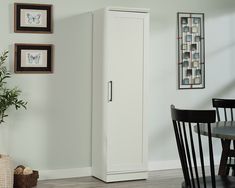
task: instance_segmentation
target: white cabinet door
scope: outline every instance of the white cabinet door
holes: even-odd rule
[[[143,125],[143,110],[144,68],[145,50],[144,52],[145,40],[145,22],[146,14],[140,13],[134,13],[113,11],[109,11],[107,16],[106,35],[106,53],[107,79],[106,81],[109,88],[109,97],[111,101],[107,101],[107,112],[106,116],[107,130],[107,157],[108,161],[107,172],[131,171],[135,171],[143,169],[145,164],[144,165],[145,137],[146,131]],[[113,83],[108,84],[109,80]]]

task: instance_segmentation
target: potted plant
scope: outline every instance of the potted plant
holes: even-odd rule
[[[4,51],[0,56],[0,125],[4,122],[4,118],[8,116],[6,113],[6,111],[9,107],[14,106],[16,110],[22,107],[26,109],[26,105],[28,103],[24,101],[20,99],[19,98],[21,91],[16,87],[11,89],[7,87],[7,81],[11,76],[10,72],[7,69],[5,65],[6,60],[8,56],[8,51]],[[11,160],[9,156],[3,155],[0,154],[0,177],[4,177],[0,179],[0,187],[8,188],[12,188],[13,186],[13,170]]]
[[[11,89],[7,88],[7,84],[6,80],[10,78],[11,76],[10,72],[7,69],[5,65],[4,65],[8,56],[8,51],[4,51],[0,57],[0,124],[4,122],[4,118],[8,116],[6,113],[6,111],[9,107],[14,106],[16,110],[22,107],[26,109],[26,104],[28,103],[24,101],[18,98],[21,93],[21,89],[20,91],[17,87]]]

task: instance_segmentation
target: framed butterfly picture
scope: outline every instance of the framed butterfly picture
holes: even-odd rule
[[[17,33],[52,33],[52,5],[44,4],[33,4],[19,3],[15,3],[14,5],[15,9],[14,22],[14,31]]]
[[[16,45],[15,43],[15,54],[14,65],[15,73],[52,73],[53,71],[53,62],[52,64],[53,58],[53,45],[51,44],[21,44],[17,43]]]

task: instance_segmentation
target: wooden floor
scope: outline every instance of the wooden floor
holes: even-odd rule
[[[129,181],[116,183],[105,183],[95,178],[91,177],[73,178],[67,179],[53,180],[49,180],[39,181],[37,187],[38,188],[180,188],[182,180],[183,180],[182,175],[181,169],[177,170],[171,170],[157,171],[149,172],[149,176],[148,180]]]

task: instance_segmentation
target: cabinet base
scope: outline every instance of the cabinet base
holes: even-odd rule
[[[95,177],[103,181],[108,183],[110,182],[125,181],[136,180],[147,179],[148,177],[148,172],[135,172],[133,173],[122,173],[112,174],[108,174],[102,177],[103,178],[97,177]]]

